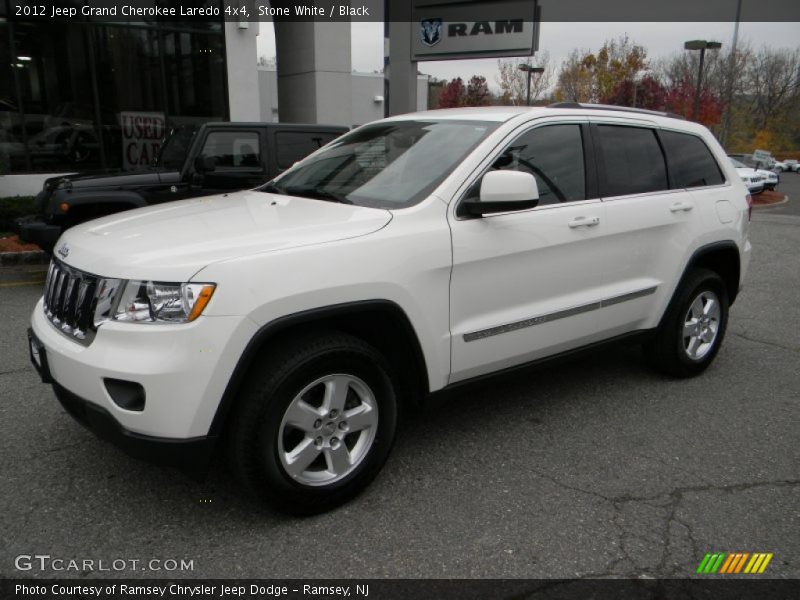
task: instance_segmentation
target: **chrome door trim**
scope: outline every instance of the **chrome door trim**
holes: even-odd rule
[[[619,295],[610,297],[597,301],[542,315],[521,320],[463,334],[463,342],[470,342],[507,333],[541,324],[600,309],[604,307],[611,306],[642,297],[654,294],[658,286],[650,287]]]

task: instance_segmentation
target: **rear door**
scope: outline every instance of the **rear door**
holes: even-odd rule
[[[655,326],[655,307],[663,305],[664,298],[671,296],[687,247],[695,239],[696,201],[690,192],[671,183],[661,139],[656,125],[630,123],[623,120],[593,120],[592,133],[597,154],[600,190],[607,216],[607,232],[611,239],[605,272],[609,288],[599,323],[600,332],[606,337]]]

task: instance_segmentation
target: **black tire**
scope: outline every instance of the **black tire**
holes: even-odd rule
[[[653,367],[666,374],[681,378],[693,377],[703,372],[714,359],[724,338],[728,317],[728,298],[727,289],[722,279],[715,272],[705,269],[694,269],[685,276],[666,311],[654,336],[644,346],[646,356]],[[717,321],[716,334],[701,356],[693,358],[687,349],[687,340],[692,338],[684,338],[684,326],[690,316],[689,312],[693,302],[705,292],[712,294],[719,300],[719,317]],[[711,297],[707,294],[706,300]]]
[[[397,421],[397,396],[388,365],[382,355],[374,348],[358,338],[345,334],[333,333],[305,336],[289,342],[258,359],[246,381],[226,432],[229,455],[236,474],[250,490],[274,507],[293,514],[312,514],[328,510],[349,500],[365,488],[375,477],[387,459],[394,440]],[[288,435],[304,435],[298,445],[307,443],[322,430],[309,435],[282,425],[287,410],[303,390],[315,381],[334,374],[343,374],[363,382],[377,407],[377,422],[371,442],[364,442],[362,457],[352,471],[329,483],[308,484],[290,475],[281,460]],[[332,438],[325,440],[317,458],[327,465],[333,442]],[[347,433],[340,435],[326,430],[326,434],[340,437],[337,447],[347,448],[352,441]],[[325,384],[321,382],[322,389],[313,388],[303,397],[312,402],[312,395],[324,394]],[[349,383],[346,394],[349,402],[361,400]],[[321,469],[320,476],[325,478],[328,471]],[[315,462],[308,466],[320,469],[320,465]]]

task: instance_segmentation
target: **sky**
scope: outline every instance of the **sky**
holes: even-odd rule
[[[628,34],[632,41],[646,47],[649,59],[658,59],[682,50],[684,40],[703,39],[723,42],[723,49],[730,47],[735,24],[730,22],[718,23],[667,23],[663,22],[623,23],[570,22],[566,23],[544,23],[541,27],[539,49],[549,51],[553,63],[558,66],[573,48],[597,51],[606,40]],[[352,68],[357,71],[370,72],[381,69],[383,64],[383,24],[374,22],[355,22],[351,28]],[[764,45],[775,48],[800,48],[800,23],[749,22],[740,24],[739,40],[748,42],[757,47]],[[475,74],[485,76],[491,88],[496,89],[497,59],[473,59],[457,61],[420,62],[418,66],[419,71],[443,79],[461,77],[465,80]],[[270,58],[275,56],[274,34],[270,23],[261,23],[258,45],[258,55]]]

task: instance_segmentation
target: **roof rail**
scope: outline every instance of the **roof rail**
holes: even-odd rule
[[[568,102],[557,102],[548,105],[548,108],[573,108],[616,111],[623,112],[629,112],[666,117],[686,120],[684,116],[670,112],[656,111],[647,109],[610,105],[588,103]]]

